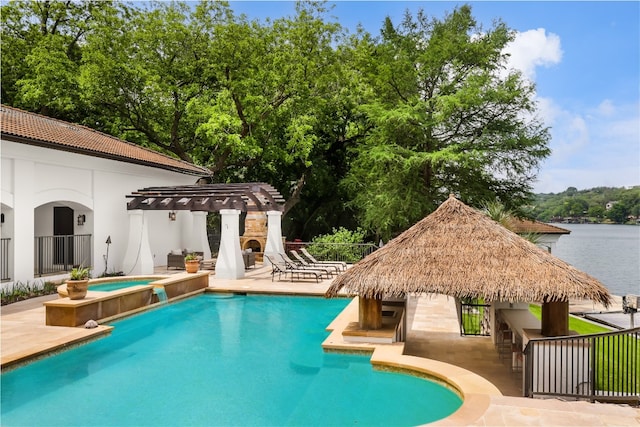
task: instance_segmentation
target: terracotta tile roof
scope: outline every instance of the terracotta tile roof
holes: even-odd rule
[[[549,224],[537,221],[531,220],[519,219],[515,218],[510,220],[510,229],[514,232],[518,234],[530,233],[541,234],[570,234],[570,230],[565,229]]]
[[[212,174],[206,169],[192,164],[108,135],[81,125],[74,124],[32,113],[4,105],[0,105],[0,134],[3,139],[60,150],[73,152],[86,155],[170,170],[191,175],[206,176]]]

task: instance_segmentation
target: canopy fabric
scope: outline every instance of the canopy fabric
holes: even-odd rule
[[[466,205],[451,195],[439,208],[378,250],[363,259],[335,279],[326,293],[326,297],[336,297],[341,290],[367,298],[385,298],[404,297],[408,294],[432,293],[443,294],[459,298],[478,297],[488,301],[529,302],[562,301],[575,298],[592,300],[606,306],[610,304],[611,297],[605,286],[595,278],[579,270],[505,228],[481,212]]]

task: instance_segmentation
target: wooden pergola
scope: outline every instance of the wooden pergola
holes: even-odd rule
[[[134,192],[126,197],[131,199],[127,204],[127,210],[180,210],[218,212],[223,209],[236,209],[243,212],[256,211],[276,211],[283,212],[285,200],[281,194],[273,187],[265,183],[255,182],[249,183],[212,184],[158,187],[149,187]]]
[[[240,213],[263,212],[267,215],[267,236],[264,249],[265,253],[284,252],[281,233],[281,217],[284,211],[285,199],[275,188],[268,184],[259,182],[243,183],[200,184],[179,186],[151,187],[141,189],[126,196],[130,223],[130,236],[127,252],[132,254],[132,258],[143,260],[133,265],[130,270],[139,269],[141,273],[153,269],[153,258],[148,241],[147,222],[143,220],[145,211],[170,211],[170,218],[175,221],[175,211],[189,211],[193,219],[191,230],[193,245],[190,249],[201,250],[206,258],[211,256],[206,236],[206,212],[219,212],[221,216],[221,230],[220,247],[215,266],[217,276],[222,278],[237,279],[244,276],[244,264],[239,235]]]

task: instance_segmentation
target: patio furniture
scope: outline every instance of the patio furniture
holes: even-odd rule
[[[200,265],[201,269],[214,270],[215,270],[215,266],[217,259],[218,258],[212,258],[210,259],[202,260]]]
[[[334,264],[308,263],[304,258],[302,258],[295,250],[291,250],[290,253],[300,264],[306,268],[317,268],[324,269],[328,270],[332,275],[335,271],[336,276],[341,269],[338,265]]]
[[[243,258],[245,269],[247,269],[255,266],[256,258],[256,254],[253,252],[244,252],[243,254]]]
[[[289,268],[297,269],[301,269],[311,271],[315,271],[319,273],[321,277],[325,274],[328,279],[332,276],[330,271],[328,268],[318,267],[312,267],[303,265],[293,260],[285,253],[279,253],[280,256],[285,265]]]
[[[346,262],[336,261],[320,261],[315,259],[305,248],[301,248],[300,250],[312,263],[317,264],[338,265],[344,272],[347,268],[347,264]]]
[[[280,280],[281,276],[284,275],[286,280],[288,274],[291,278],[293,282],[294,276],[298,279],[303,278],[310,276],[316,279],[316,282],[319,282],[321,274],[319,272],[307,269],[303,269],[291,268],[284,263],[271,258],[265,254],[264,256],[267,261],[271,264],[272,268],[271,276],[273,281],[275,274],[278,274],[278,280]]]
[[[196,251],[189,251],[186,249],[180,249],[176,250],[173,250],[167,254],[167,269],[172,268],[176,268],[185,269],[185,263],[184,259],[188,253],[194,253],[202,259],[204,253]]]

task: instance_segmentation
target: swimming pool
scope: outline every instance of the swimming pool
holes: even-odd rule
[[[218,298],[214,295],[202,295],[116,322],[114,333],[110,336],[2,374],[2,426],[27,425],[141,426],[146,425],[355,425],[417,425],[445,417],[462,405],[458,395],[432,381],[396,373],[374,371],[367,356],[324,353],[320,344],[327,335],[325,327],[347,304],[348,300],[301,297],[242,296]]]

